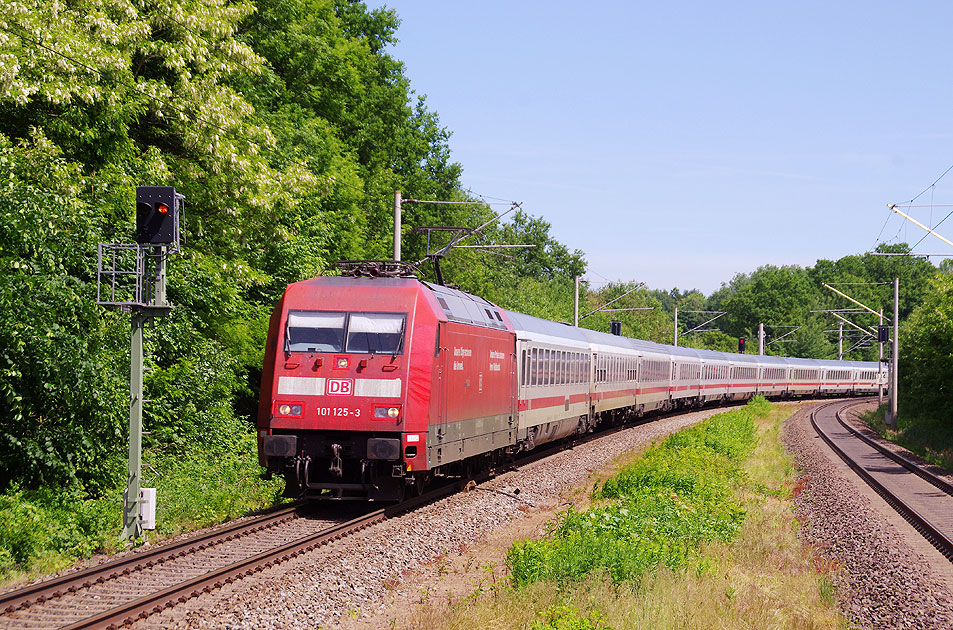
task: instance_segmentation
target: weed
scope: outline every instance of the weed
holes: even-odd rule
[[[597,630],[604,629],[608,630],[609,626],[605,625],[603,619],[596,610],[587,615],[583,616],[575,608],[559,605],[548,609],[539,614],[543,618],[532,623],[531,630]]]
[[[598,484],[593,493],[595,507],[585,512],[571,507],[560,513],[542,540],[521,542],[511,548],[506,564],[523,572],[513,574],[508,587],[504,581],[448,607],[424,606],[411,628],[531,628],[535,630],[610,628],[704,629],[713,628],[846,628],[846,622],[835,611],[837,563],[814,564],[818,554],[803,548],[797,538],[797,522],[791,518],[790,495],[804,488],[778,440],[783,411],[764,415],[764,404],[757,402],[747,412],[755,430],[745,431],[745,422],[737,422],[731,431],[698,427],[693,434],[650,447],[638,461],[630,455],[610,483]],[[691,464],[681,468],[670,461],[678,456]],[[651,470],[643,459],[662,463]],[[678,452],[654,453],[676,445]]]

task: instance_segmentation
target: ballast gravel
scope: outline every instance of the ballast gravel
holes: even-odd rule
[[[616,457],[725,410],[716,408],[655,420],[592,441],[502,475],[468,492],[461,493],[373,526],[361,532],[156,615],[137,623],[134,628],[273,629],[309,629],[334,627],[343,621],[365,617],[381,608],[389,591],[415,570],[442,557],[479,543],[513,519],[524,517],[526,509],[554,507],[562,491],[585,482],[591,472],[607,465]]]
[[[803,490],[795,499],[797,519],[802,522],[801,539],[814,548],[817,557],[827,559],[826,566],[839,567],[832,575],[838,587],[841,610],[854,626],[862,628],[953,629],[953,597],[942,575],[937,575],[925,559],[856,487],[857,482],[834,465],[809,421],[809,410],[802,409],[786,421],[782,437],[783,444],[801,469]]]

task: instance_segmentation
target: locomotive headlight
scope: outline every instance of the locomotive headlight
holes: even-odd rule
[[[336,359],[336,367],[339,369],[346,369],[348,366],[348,359],[345,357],[340,357]]]
[[[374,412],[374,417],[383,419],[387,418],[394,419],[398,418],[400,414],[400,410],[399,407],[375,407]]]
[[[395,407],[391,407],[387,409],[387,413],[388,417],[393,418],[397,418],[399,414],[399,409]]]
[[[285,403],[279,403],[276,409],[277,415],[286,416],[295,416],[299,417],[302,416],[303,407],[301,404]]]

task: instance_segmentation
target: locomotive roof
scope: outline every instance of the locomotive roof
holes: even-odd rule
[[[449,320],[497,329],[508,329],[500,314],[501,309],[485,299],[462,291],[444,286],[422,281],[421,283],[432,291],[438,302]]]

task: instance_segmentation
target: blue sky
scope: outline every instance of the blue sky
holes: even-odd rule
[[[889,212],[885,204],[907,201],[925,189],[953,163],[953,68],[949,30],[953,22],[953,3],[932,2],[540,2],[394,0],[367,4],[395,9],[402,20],[391,54],[404,62],[413,87],[451,132],[452,157],[464,167],[463,184],[477,194],[523,202],[524,210],[550,221],[555,238],[585,253],[595,285],[610,280],[641,280],[652,288],[696,288],[708,294],[739,272],[749,272],[764,264],[812,265],[816,260],[869,251],[879,240],[916,242],[924,232]],[[934,223],[952,210],[938,205],[953,202],[953,172],[916,201],[934,206],[909,210],[921,221]],[[951,249],[930,236],[917,250],[943,253]],[[953,238],[953,218],[937,231]]]

